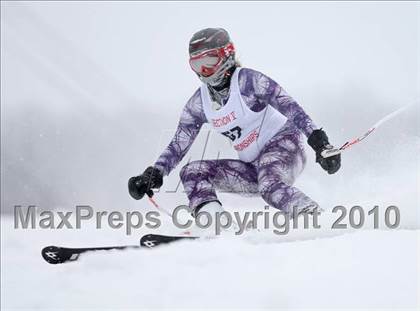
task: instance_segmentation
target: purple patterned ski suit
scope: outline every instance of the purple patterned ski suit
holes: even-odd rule
[[[239,86],[241,95],[245,104],[253,111],[260,112],[269,104],[289,119],[286,123],[272,139],[268,141],[257,158],[253,161],[248,163],[237,159],[225,159],[193,161],[185,165],[180,172],[181,181],[188,196],[191,210],[203,203],[217,200],[215,190],[250,195],[260,194],[270,206],[289,212],[295,207],[299,209],[318,207],[316,203],[298,189],[292,186],[296,178],[302,171],[306,161],[304,150],[301,140],[301,133],[309,136],[316,127],[310,118],[292,97],[288,95],[276,82],[263,74],[252,69],[242,68],[239,74]],[[156,162],[154,166],[167,176],[177,165],[187,153],[202,126],[207,120],[203,110],[200,89],[198,89],[184,107],[176,132],[172,140]]]

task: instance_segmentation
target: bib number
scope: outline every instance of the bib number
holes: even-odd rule
[[[241,137],[241,131],[242,129],[238,126],[235,127],[227,131],[221,133],[225,136],[229,138],[232,142]]]

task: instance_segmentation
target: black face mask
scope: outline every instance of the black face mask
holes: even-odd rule
[[[213,86],[208,85],[208,88],[210,92],[212,99],[221,105],[225,104],[228,98],[230,87],[231,79],[234,72],[237,67],[236,68],[236,65],[232,67],[226,72],[224,77],[220,84]]]

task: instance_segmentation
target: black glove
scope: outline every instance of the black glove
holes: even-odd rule
[[[326,158],[322,157],[321,153],[327,149],[331,149],[334,147],[329,144],[327,134],[321,129],[317,129],[319,130],[314,130],[308,138],[308,143],[313,149],[316,153],[316,162],[318,162],[324,170],[326,170],[330,175],[338,171],[341,165],[341,154],[336,155]]]
[[[143,174],[139,175],[140,176],[131,177],[128,182],[128,187],[129,193],[134,199],[138,200],[142,198],[146,193],[150,197],[154,195],[152,188],[160,188],[163,183],[163,177],[161,172],[157,169],[151,166],[145,170]]]

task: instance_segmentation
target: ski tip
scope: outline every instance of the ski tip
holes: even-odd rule
[[[142,236],[140,240],[140,246],[144,247],[151,248],[155,246],[156,246],[156,242],[157,242],[155,238],[156,235],[152,234],[147,234],[143,236]]]
[[[71,254],[67,252],[63,248],[55,246],[47,246],[42,249],[41,254],[45,261],[51,264],[58,264],[63,263],[70,260],[76,260],[79,255],[80,254]]]
[[[198,237],[185,235],[181,236],[171,236],[167,235],[151,234],[147,234],[143,236],[142,236],[140,240],[140,243],[141,247],[152,248],[165,244],[170,244],[170,243],[182,240],[192,240],[200,238]]]
[[[42,249],[41,253],[44,260],[51,264],[56,264],[60,263],[60,259],[59,254],[60,248],[55,246],[47,246]]]

